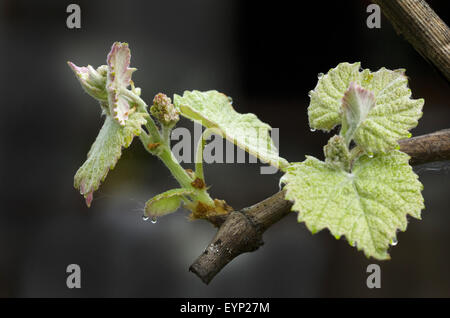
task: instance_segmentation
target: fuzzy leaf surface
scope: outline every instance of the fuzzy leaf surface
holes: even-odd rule
[[[215,132],[261,160],[281,169],[287,166],[289,163],[278,155],[278,151],[269,134],[271,127],[257,118],[256,115],[249,113],[245,114],[241,114],[235,111],[228,97],[222,93],[213,90],[205,92],[193,91],[185,91],[183,96],[174,95],[174,104],[180,111],[182,115],[192,120],[200,122],[204,126],[211,129]]]
[[[298,212],[298,222],[304,222],[310,231],[314,233],[326,228],[337,238],[345,236],[351,245],[364,252],[367,257],[373,257],[377,259],[389,259],[388,249],[390,242],[396,241],[396,230],[405,231],[407,226],[407,214],[420,219],[420,213],[424,207],[423,198],[421,194],[423,187],[408,162],[409,156],[399,151],[393,151],[387,154],[379,154],[370,159],[366,154],[356,160],[350,173],[312,157],[308,157],[304,162],[293,163],[287,170],[281,181],[286,184],[286,199],[293,202],[292,210]]]
[[[110,169],[114,168],[122,153],[122,148],[128,148],[134,137],[139,135],[141,130],[141,126],[146,123],[145,114],[136,112],[131,114],[125,126],[121,126],[111,117],[107,115],[103,125],[87,156],[87,159],[77,172],[74,178],[74,185],[86,199],[86,204],[90,207],[93,197],[93,192],[97,190],[106,177]]]

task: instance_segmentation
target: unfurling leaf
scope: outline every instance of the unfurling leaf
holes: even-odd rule
[[[353,138],[356,131],[365,121],[370,111],[375,105],[375,100],[373,92],[370,91],[363,88],[354,82],[351,82],[342,99],[342,129],[341,133],[348,146]]]
[[[108,101],[111,115],[117,120],[119,124],[123,126],[128,119],[131,112],[130,105],[126,97],[121,94],[121,89],[126,89],[131,83],[131,79],[132,73],[137,69],[129,67],[131,56],[130,50],[127,43],[115,42],[112,47],[107,59],[108,68],[107,77],[107,82],[106,84],[108,96]]]
[[[406,231],[407,224],[407,213],[416,218],[420,218],[420,213],[424,206],[421,193],[422,185],[408,163],[409,155],[395,150],[387,154],[379,154],[371,158],[365,155],[358,158],[354,163],[350,173],[314,158],[308,156],[304,162],[291,164],[281,181],[286,184],[286,199],[294,202],[292,210],[298,212],[298,222],[304,222],[310,231],[314,233],[327,227],[336,238],[344,235],[352,246],[357,246],[358,250],[363,250],[366,256],[381,259],[389,259],[388,249],[390,242],[396,241],[396,230]]]
[[[216,91],[212,90],[207,92],[193,91],[185,91],[183,96],[174,95],[174,104],[180,111],[182,115],[192,120],[200,122],[204,127],[211,128],[215,132],[261,160],[281,169],[285,168],[289,164],[286,160],[278,156],[278,151],[273,142],[269,134],[271,127],[267,124],[261,121],[253,114],[249,113],[245,114],[241,114],[235,111],[232,106],[229,98],[225,95]]]
[[[146,123],[145,114],[136,112],[131,114],[125,126],[121,126],[111,117],[107,115],[103,125],[97,137],[88,154],[87,159],[77,172],[74,178],[74,185],[86,199],[86,204],[90,206],[93,196],[93,192],[97,190],[106,177],[109,170],[114,168],[121,155],[122,147],[127,148],[131,143],[134,137],[140,134],[142,125]]]
[[[179,188],[181,189],[173,189],[160,194],[147,201],[145,207],[145,215],[153,219],[176,211],[179,207],[184,197],[185,197],[195,192],[192,189]]]
[[[374,73],[367,70],[359,71],[360,63],[342,63],[320,78],[316,87],[310,94],[311,100],[308,110],[309,120],[311,128],[328,131],[338,125],[343,124],[343,134],[350,134],[356,143],[367,153],[385,153],[398,147],[397,141],[411,136],[409,130],[415,127],[422,115],[423,99],[411,99],[411,92],[407,85],[408,81],[403,70],[389,70],[382,68]],[[349,120],[355,125],[351,126]],[[351,127],[351,132],[347,129]]]

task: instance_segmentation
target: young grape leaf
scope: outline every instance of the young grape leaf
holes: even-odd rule
[[[108,101],[111,115],[117,120],[120,125],[124,126],[131,112],[130,105],[126,97],[121,94],[121,89],[126,89],[131,83],[131,79],[132,73],[137,69],[129,67],[131,56],[130,50],[127,43],[115,42],[112,47],[107,57],[107,62],[108,66],[106,86],[108,95]]]
[[[183,197],[193,193],[195,191],[191,189],[180,188],[178,189],[173,189],[160,194],[147,201],[145,207],[145,215],[152,218],[156,218],[176,211],[179,207],[182,201]]]
[[[127,148],[131,143],[134,137],[139,135],[141,131],[141,126],[146,123],[145,113],[134,112],[129,117],[125,126],[121,126],[111,117],[107,115],[103,125],[99,133],[88,154],[87,159],[77,172],[74,178],[74,185],[86,199],[86,203],[89,208],[93,198],[93,192],[99,188],[101,182],[103,182],[107,175],[109,170],[114,168],[121,155],[122,147]]]
[[[408,163],[409,158],[407,154],[395,150],[387,154],[379,154],[370,159],[367,155],[360,156],[354,163],[350,174],[341,169],[310,156],[303,162],[291,164],[281,181],[286,184],[286,199],[294,202],[292,210],[298,212],[298,222],[304,222],[312,234],[327,227],[336,238],[344,235],[352,246],[357,246],[358,250],[363,250],[366,256],[378,259],[388,259],[389,255],[387,251],[391,242],[396,241],[396,230],[405,231],[407,226],[407,213],[420,220],[420,212],[424,207],[423,198],[421,194],[423,187],[418,178]]]
[[[253,114],[249,113],[245,114],[241,114],[235,111],[232,106],[229,98],[225,95],[214,90],[204,92],[194,91],[185,91],[183,96],[174,95],[174,104],[180,111],[182,115],[192,120],[197,121],[206,127],[212,129],[223,137],[261,160],[283,170],[289,164],[286,160],[278,156],[278,151],[271,138],[269,133],[271,129],[269,125],[261,121]]]
[[[348,133],[345,121],[351,119],[347,115],[358,114],[358,121],[354,123],[353,129],[350,133],[356,143],[367,153],[385,153],[398,147],[397,141],[411,136],[409,130],[415,127],[422,115],[423,99],[411,100],[411,90],[407,87],[408,81],[403,69],[393,71],[382,68],[374,73],[367,70],[359,71],[360,63],[341,63],[335,68],[330,70],[327,74],[320,77],[317,86],[310,94],[311,100],[308,110],[309,120],[311,128],[329,131],[337,125],[342,124],[344,129],[343,133]]]
[[[359,74],[360,62],[351,64],[349,63],[341,63],[336,68],[332,69],[325,75],[319,75],[319,80],[314,90],[310,92],[310,96],[311,100],[308,109],[308,114],[310,127],[314,129],[321,129],[327,131],[329,131],[341,123],[341,101],[346,90],[348,89],[350,82],[360,83],[360,72]]]
[[[387,152],[398,147],[398,140],[411,137],[409,130],[417,126],[418,122],[422,115],[422,110],[424,103],[424,99],[411,99],[411,90],[407,87],[408,79],[404,74],[404,70],[399,70],[393,71],[382,68],[380,70],[369,75],[371,79],[362,86],[374,93],[375,99],[375,105],[368,114],[366,120],[361,123],[355,132],[354,138],[355,142],[359,145],[368,153]]]

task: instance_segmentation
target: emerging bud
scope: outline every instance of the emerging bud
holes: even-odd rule
[[[356,131],[359,127],[366,119],[370,111],[375,107],[376,102],[373,92],[362,87],[358,84],[354,82],[350,82],[348,89],[346,90],[342,99],[342,134],[347,144],[348,145],[353,138]]]
[[[153,105],[150,109],[152,115],[157,118],[159,122],[163,125],[171,127],[175,125],[179,120],[179,112],[172,103],[170,98],[163,94],[164,93],[160,93],[155,96],[153,101]]]
[[[67,62],[69,66],[73,71],[77,77],[83,89],[91,96],[101,102],[107,101],[106,82],[106,71],[107,67],[104,65],[100,66],[96,71],[90,64],[86,67],[78,67],[73,62]]]
[[[329,139],[328,144],[324,148],[325,161],[332,166],[349,171],[350,171],[350,154],[348,149],[345,144],[344,139],[340,136],[336,135]]]

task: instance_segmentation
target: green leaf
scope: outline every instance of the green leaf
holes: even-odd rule
[[[191,189],[180,188],[178,189],[173,189],[160,194],[147,201],[145,207],[145,215],[154,219],[161,216],[174,212],[178,209],[184,197],[195,192]]]
[[[298,212],[298,222],[304,222],[312,234],[327,227],[337,239],[344,234],[352,246],[357,246],[358,250],[363,250],[366,256],[381,259],[389,259],[388,249],[390,242],[396,241],[396,230],[405,231],[407,226],[407,213],[420,220],[420,213],[424,206],[421,191],[424,188],[408,163],[409,156],[396,150],[386,154],[379,154],[371,158],[365,155],[358,158],[354,163],[351,174],[319,160],[308,156],[304,162],[291,164],[281,181],[286,184],[286,199],[294,202],[292,210]]]
[[[343,124],[343,134],[348,142],[349,135],[367,153],[385,153],[398,147],[397,141],[412,136],[408,131],[418,125],[418,120],[422,115],[423,99],[411,100],[411,91],[408,87],[408,81],[403,70],[389,70],[382,68],[376,72],[365,70],[359,71],[360,63],[342,63],[320,78],[316,87],[310,94],[311,100],[308,110],[309,120],[311,128],[329,131],[337,125]],[[352,121],[353,127],[348,121]],[[353,129],[349,132],[349,127]],[[375,101],[373,106],[373,97]]]
[[[267,124],[261,121],[253,114],[249,113],[245,114],[241,114],[235,111],[232,106],[229,98],[225,95],[216,91],[212,90],[207,92],[193,91],[185,91],[183,96],[174,95],[174,104],[180,111],[182,115],[192,120],[200,122],[204,126],[208,128],[214,129],[214,132],[221,135],[228,140],[261,160],[281,169],[285,168],[289,164],[286,160],[278,156],[278,151],[273,142],[269,134],[271,127]]]
[[[101,182],[105,180],[109,170],[114,168],[121,155],[122,147],[127,148],[131,143],[134,137],[139,135],[141,131],[141,125],[146,123],[145,114],[133,112],[129,117],[125,126],[121,126],[118,122],[108,115],[99,133],[88,154],[87,159],[77,172],[74,178],[74,185],[86,199],[86,203],[89,208],[93,198],[93,192],[99,188]]]
[[[370,75],[374,76],[363,86],[374,93],[375,97],[375,106],[369,113],[366,120],[356,129],[354,140],[359,145],[368,153],[387,152],[398,147],[397,141],[403,139],[411,137],[409,130],[417,126],[418,122],[422,115],[422,110],[424,103],[423,99],[411,100],[411,90],[407,87],[408,79],[404,74],[404,70],[391,71],[384,68]]]
[[[355,82],[360,83],[360,72],[359,74],[360,62],[351,64],[349,63],[341,63],[335,68],[330,70],[327,74],[319,76],[319,80],[314,90],[310,92],[310,96],[311,100],[308,108],[308,112],[310,127],[314,129],[321,129],[327,131],[329,131],[341,123],[341,101],[346,90],[348,89],[350,82]]]

